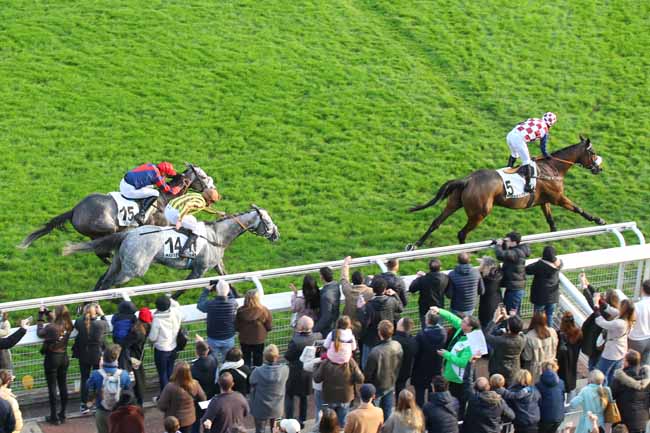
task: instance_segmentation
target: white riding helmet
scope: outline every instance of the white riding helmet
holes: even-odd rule
[[[546,124],[550,127],[554,125],[555,124],[557,120],[557,116],[552,112],[547,112],[543,115],[543,119]]]

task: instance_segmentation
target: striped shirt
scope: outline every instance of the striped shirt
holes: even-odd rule
[[[201,211],[205,211],[211,213],[217,213],[217,211],[209,207],[206,201],[200,193],[190,192],[169,201],[168,205],[173,208],[179,211],[181,220],[184,216]]]

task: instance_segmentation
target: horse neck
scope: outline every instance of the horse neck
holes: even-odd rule
[[[225,247],[229,246],[232,242],[249,228],[255,225],[259,217],[258,216],[256,211],[251,211],[244,214],[233,216],[222,220],[207,224],[208,232],[209,237],[213,237],[212,241],[216,242]],[[239,220],[244,227],[243,227],[236,221]]]
[[[555,158],[547,162],[551,165],[557,170],[560,176],[565,175],[578,159],[579,153],[579,148],[580,144],[577,144],[558,150],[551,155]]]

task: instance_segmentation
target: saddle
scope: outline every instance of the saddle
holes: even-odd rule
[[[511,167],[513,168],[507,167],[503,169],[504,173],[509,174],[518,174],[523,177],[525,177],[524,172],[523,174],[522,166],[519,166],[515,167]]]

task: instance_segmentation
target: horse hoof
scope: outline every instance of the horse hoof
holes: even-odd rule
[[[417,249],[417,247],[413,244],[407,244],[405,248],[405,251],[413,251]]]
[[[600,225],[605,225],[607,224],[606,221],[601,218],[597,218],[596,221],[597,224]]]

